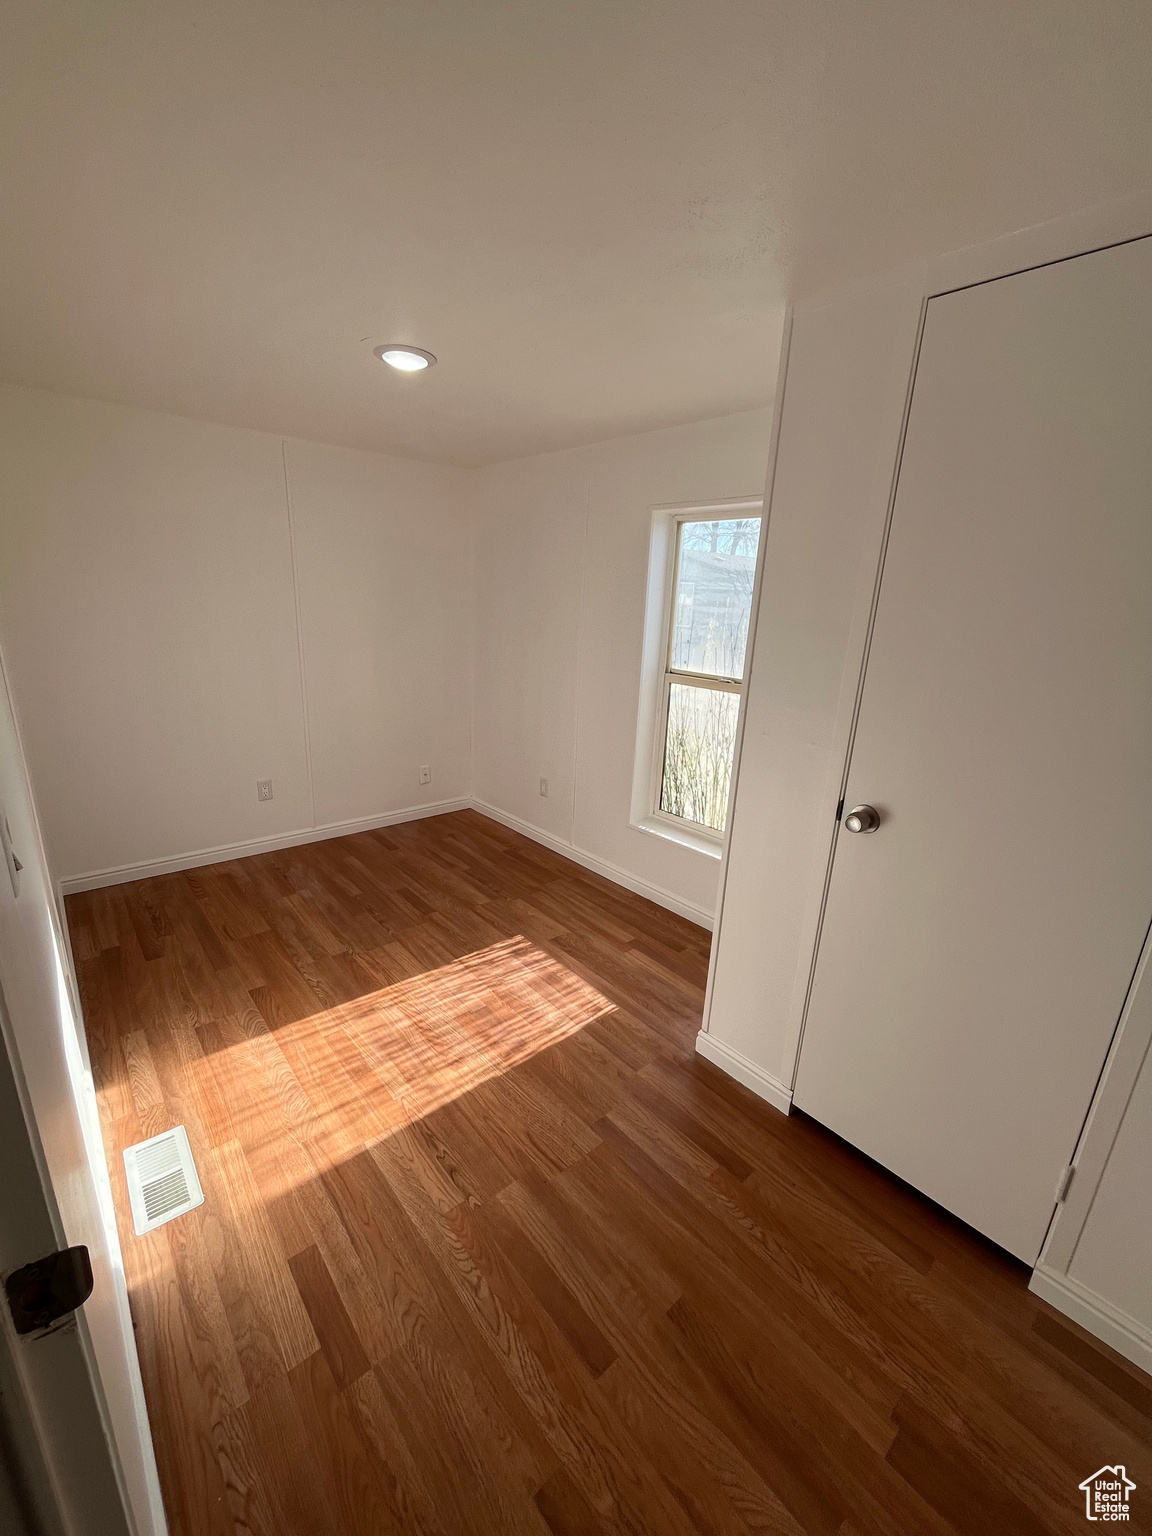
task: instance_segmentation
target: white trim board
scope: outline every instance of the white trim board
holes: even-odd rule
[[[1035,1269],[1029,1284],[1030,1290],[1146,1372],[1152,1373],[1152,1333],[1130,1316],[1069,1276],[1059,1273],[1040,1264]]]
[[[790,1114],[792,1102],[792,1090],[737,1050],[702,1030],[696,1036],[696,1052],[731,1077],[735,1079],[784,1114]]]
[[[473,809],[584,867],[708,930],[713,928],[713,913],[685,900],[662,888],[633,875],[612,863],[579,848],[567,840],[546,832],[515,816],[477,799],[470,802]]]
[[[270,837],[214,847],[172,857],[149,860],[64,878],[59,881],[60,894],[66,895],[283,849],[466,809],[474,804],[468,797],[460,797],[373,816],[288,832]]]
[[[746,643],[745,683],[739,707],[726,821],[721,847],[714,930],[718,939],[711,946],[703,1007],[701,1033],[707,1034],[710,1023],[729,866],[729,857],[738,805],[738,794],[758,623],[767,560],[772,502],[774,492],[793,322],[792,307],[789,303],[785,310],[779,349],[765,488],[761,500],[761,529],[753,588],[750,620]]]

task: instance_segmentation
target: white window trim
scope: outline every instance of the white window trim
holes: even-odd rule
[[[648,582],[646,598],[635,760],[629,825],[638,830],[668,840],[720,860],[724,834],[688,823],[659,809],[666,724],[671,625],[679,524],[689,521],[707,521],[717,517],[763,516],[763,499],[740,498],[709,503],[660,506],[652,510]],[[751,656],[746,654],[744,676],[731,690],[743,694]]]

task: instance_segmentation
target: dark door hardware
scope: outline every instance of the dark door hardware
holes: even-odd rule
[[[86,1246],[78,1245],[51,1254],[12,1272],[4,1281],[9,1307],[17,1334],[27,1334],[43,1329],[83,1304],[92,1293],[93,1276],[89,1254]]]

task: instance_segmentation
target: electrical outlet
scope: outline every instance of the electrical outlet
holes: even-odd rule
[[[539,781],[539,793],[541,797],[547,797],[549,792],[548,787],[548,778],[541,777]]]
[[[419,783],[422,785],[427,785],[431,783],[431,770],[429,765],[421,765],[419,769]]]
[[[272,780],[269,779],[257,781],[258,800],[262,801],[271,801],[273,798],[273,784]]]

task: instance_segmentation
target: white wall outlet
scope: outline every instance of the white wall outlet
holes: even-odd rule
[[[257,781],[258,800],[262,801],[271,801],[273,798],[273,783],[271,779]]]
[[[541,777],[539,781],[539,793],[541,797],[547,797],[549,792],[548,787],[548,778]]]
[[[419,783],[422,785],[427,785],[431,783],[431,770],[429,765],[421,765],[419,769]]]

